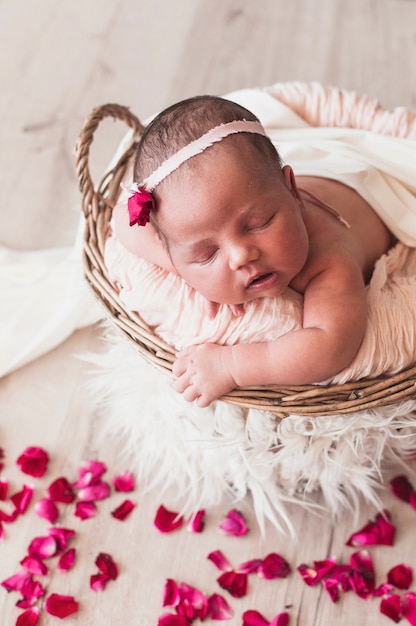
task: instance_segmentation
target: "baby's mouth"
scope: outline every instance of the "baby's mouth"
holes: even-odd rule
[[[251,279],[246,288],[250,290],[254,290],[267,289],[273,287],[277,283],[278,279],[278,275],[274,272],[269,272],[260,274]]]

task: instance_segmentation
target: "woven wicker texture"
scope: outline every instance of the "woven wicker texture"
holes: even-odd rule
[[[161,340],[135,312],[127,310],[121,301],[116,287],[110,280],[103,259],[105,241],[108,233],[112,210],[120,191],[120,183],[123,179],[144,127],[137,118],[125,107],[115,104],[107,104],[95,108],[85,121],[75,149],[76,166],[85,218],[84,253],[83,257],[85,276],[103,307],[107,316],[136,347],[139,353],[152,364],[163,371],[171,373],[175,352],[172,346]],[[236,389],[224,396],[222,400],[244,407],[268,411],[280,418],[291,414],[309,416],[344,414],[393,404],[416,397],[416,366],[388,378],[369,379],[338,385],[321,386],[311,385],[249,387]],[[97,127],[104,118],[113,118],[127,124],[132,130],[131,142],[114,167],[108,171],[98,185],[94,185],[91,177],[89,163],[90,149]]]

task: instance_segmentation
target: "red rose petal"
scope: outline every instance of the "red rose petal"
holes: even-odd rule
[[[130,500],[126,500],[121,504],[116,508],[116,509],[111,512],[111,515],[115,518],[121,521],[123,521],[127,518],[134,508],[135,507],[135,503]]]
[[[409,502],[411,494],[415,491],[408,478],[404,475],[400,475],[393,478],[389,483],[390,489],[394,495],[403,501]]]
[[[43,576],[48,573],[48,568],[44,562],[38,557],[34,556],[26,556],[20,563],[28,572],[35,575],[39,575]]]
[[[219,526],[226,534],[237,536],[239,537],[244,535],[248,533],[248,528],[244,516],[237,510],[233,509],[228,512],[225,518]]]
[[[105,464],[99,461],[90,460],[83,462],[79,469],[79,477],[78,481],[74,485],[75,487],[82,488],[86,487],[99,482],[102,476],[107,470],[107,468]]]
[[[33,493],[33,488],[27,485],[24,485],[21,491],[12,495],[10,499],[14,505],[16,510],[19,514],[23,514],[27,509],[30,503]]]
[[[262,565],[263,561],[262,559],[253,559],[239,565],[237,569],[237,571],[248,574],[258,572],[260,565]]]
[[[322,583],[324,588],[327,592],[331,598],[332,602],[337,602],[339,599],[339,582],[338,580],[334,578],[329,577],[324,579],[323,578]]]
[[[42,560],[53,557],[58,553],[59,549],[59,544],[56,538],[52,536],[40,536],[42,537],[37,537],[32,540],[29,546],[28,551],[29,556],[36,557]]]
[[[208,554],[207,558],[213,562],[216,567],[222,571],[232,571],[232,567],[230,563],[223,553],[219,549]]]
[[[265,579],[284,578],[289,575],[291,570],[290,566],[287,562],[283,557],[276,553],[271,553],[263,560],[258,568],[258,574]]]
[[[65,572],[73,568],[75,561],[76,551],[73,547],[62,554],[59,559],[57,565],[58,571]]]
[[[222,574],[217,580],[218,584],[224,589],[228,591],[233,597],[238,598],[245,596],[247,594],[248,582],[248,574],[232,571],[227,571]]]
[[[73,596],[66,596],[53,593],[46,599],[45,606],[46,611],[51,615],[56,616],[60,618],[64,618],[78,611],[78,604],[75,600]]]
[[[187,525],[187,529],[189,532],[198,533],[202,532],[204,528],[204,522],[205,510],[202,509],[193,514],[190,518]]]
[[[8,486],[8,482],[4,480],[0,480],[0,500],[5,501],[7,498]]]
[[[18,616],[16,623],[16,626],[37,626],[39,619],[40,614],[38,608],[32,608],[25,611],[25,612]]]
[[[289,624],[289,615],[287,612],[283,612],[278,615],[270,622],[270,626],[288,626]]]
[[[222,596],[215,593],[208,597],[208,611],[209,617],[213,620],[223,621],[224,620],[228,620],[232,618],[234,614],[234,611]]]
[[[106,553],[99,553],[95,561],[95,563],[101,572],[109,577],[110,579],[115,580],[118,576],[118,568],[112,557]]]
[[[177,584],[174,580],[170,578],[166,580],[164,590],[162,606],[175,606],[179,603],[180,597],[180,593],[179,588]]]
[[[189,626],[190,622],[184,617],[172,614],[166,614],[158,617],[158,626]]]
[[[412,569],[408,566],[404,564],[400,564],[390,569],[387,575],[387,582],[395,587],[399,589],[408,589],[411,585],[413,581],[413,576]]]
[[[48,531],[50,537],[54,538],[57,543],[57,553],[63,552],[67,547],[69,541],[75,534],[74,530],[61,527],[51,527]]]
[[[43,498],[37,501],[34,508],[37,515],[45,519],[51,523],[55,523],[59,516],[59,511],[56,505],[51,499],[47,498]]]
[[[164,533],[168,533],[173,531],[182,526],[183,522],[183,518],[177,513],[166,509],[162,504],[158,509],[154,520],[154,524],[159,531]]]
[[[26,569],[22,569],[17,573],[2,581],[1,584],[8,592],[13,591],[21,591],[26,583],[27,581],[31,579],[31,575]]]
[[[269,626],[269,621],[265,619],[262,614],[255,610],[247,610],[242,614],[243,621],[242,626]]]
[[[105,588],[107,584],[111,579],[108,575],[102,573],[98,573],[90,576],[90,586],[92,590],[97,591],[103,591]]]
[[[388,617],[392,620],[397,623],[401,620],[402,614],[402,604],[401,597],[396,594],[391,594],[381,599],[380,607],[380,612]]]
[[[197,619],[204,620],[208,613],[208,601],[206,596],[199,590],[194,587],[184,582],[180,585],[180,602],[177,608],[179,614],[182,606],[190,607],[192,610],[189,612],[192,619]]]
[[[351,555],[350,560],[351,566],[353,569],[348,579],[352,590],[361,598],[366,598],[373,594],[375,586],[375,573],[373,563],[370,555],[366,550],[361,550]]]
[[[357,547],[367,545],[393,545],[394,541],[395,529],[394,525],[390,521],[390,515],[387,510],[377,515],[374,521],[371,521],[360,530],[352,534],[345,545]]]
[[[23,473],[36,477],[42,477],[46,472],[49,460],[48,454],[40,447],[27,447],[16,461]]]
[[[134,478],[132,472],[126,471],[118,476],[111,478],[116,491],[123,492],[130,492],[134,490]]]
[[[48,492],[51,499],[55,502],[64,503],[68,504],[73,502],[76,497],[71,485],[68,480],[64,477],[60,477],[51,483],[48,488]]]
[[[416,594],[412,592],[406,592],[403,597],[403,615],[406,619],[412,626],[416,626]]]
[[[95,516],[97,512],[97,506],[92,502],[77,502],[75,512],[75,516],[82,520],[85,520]]]
[[[313,566],[308,565],[304,564],[299,565],[297,569],[301,575],[305,583],[309,586],[313,586],[317,584],[335,567],[336,563],[335,557],[331,557],[324,560],[318,561],[314,561]]]

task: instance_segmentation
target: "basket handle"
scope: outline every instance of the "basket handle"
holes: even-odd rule
[[[122,163],[127,164],[136,147],[138,138],[143,132],[145,128],[139,120],[127,107],[116,104],[106,104],[95,107],[86,119],[82,128],[75,147],[75,163],[77,176],[79,184],[79,188],[83,197],[83,207],[86,218],[90,211],[90,206],[97,206],[103,203],[106,205],[110,204],[106,200],[103,194],[96,190],[91,176],[89,164],[89,157],[91,145],[94,137],[94,133],[101,121],[105,118],[110,117],[125,122],[134,132],[131,144],[119,161],[118,166]]]

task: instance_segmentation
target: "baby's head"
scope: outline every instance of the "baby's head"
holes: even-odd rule
[[[249,232],[260,232],[263,240],[267,240],[268,228],[264,228],[282,199],[290,203],[294,199],[288,174],[282,166],[278,153],[255,115],[243,107],[228,100],[212,96],[200,96],[176,104],[159,114],[145,130],[138,147],[134,164],[134,176],[140,195],[142,188],[151,193],[152,206],[149,217],[165,244],[175,268],[185,280],[209,299],[224,303],[239,303],[264,295],[263,291],[273,291],[274,295],[283,290],[281,284],[277,285],[276,276],[261,277],[273,274],[274,268],[270,259],[261,266],[256,263],[252,252],[248,252],[253,258],[227,261],[228,271],[217,271],[218,262],[211,262],[219,249],[224,259],[229,241],[231,254],[237,253],[232,229],[240,228]],[[235,290],[227,274],[233,265],[246,268],[243,289],[240,284]],[[296,270],[300,271],[299,262],[296,255]],[[275,240],[271,247],[279,244],[274,233]],[[292,242],[290,231],[287,240]],[[284,223],[291,231],[292,225]]]

